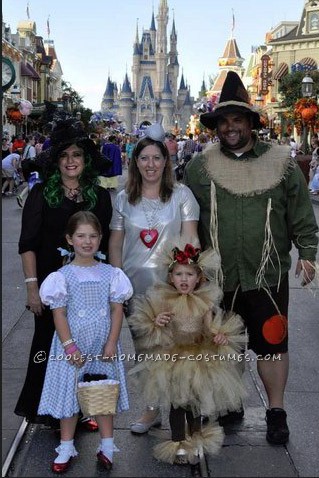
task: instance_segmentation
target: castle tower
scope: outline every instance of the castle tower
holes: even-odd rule
[[[106,111],[107,110],[112,108],[114,103],[114,85],[109,76],[108,75],[108,79],[106,88],[103,97],[101,107],[101,111],[102,113]]]
[[[151,41],[154,52],[155,52],[156,42],[156,29],[155,25],[154,10],[152,13],[152,17],[150,31]]]
[[[120,107],[121,114],[121,118],[124,123],[126,131],[132,131],[133,127],[132,116],[132,112],[134,105],[132,97],[133,95],[130,83],[128,77],[127,72],[122,86],[119,103]]]
[[[138,84],[139,68],[140,63],[141,59],[141,54],[139,38],[138,27],[138,22],[136,25],[136,34],[135,41],[133,45],[133,56],[132,75],[132,79],[133,91],[137,91]]]
[[[186,127],[192,114],[193,108],[193,101],[191,98],[189,89],[187,88],[186,92],[186,96],[183,104],[181,109],[180,110],[180,116],[179,114],[180,119],[179,126],[184,130],[186,130]]]
[[[170,85],[169,76],[167,73],[166,82],[164,88],[162,92],[162,97],[160,103],[160,112],[162,116],[162,126],[166,131],[170,131],[174,126],[174,111],[175,107],[174,102],[172,98],[172,91]]]
[[[242,58],[238,48],[236,40],[233,36],[234,24],[234,17],[233,22],[231,33],[231,38],[227,42],[222,57],[220,57],[218,62],[219,68],[219,72],[217,77],[212,87],[208,93],[208,96],[219,95],[227,75],[228,71],[234,71],[242,78],[245,70],[243,66],[244,58]]]
[[[160,97],[161,93],[164,89],[165,85],[167,70],[167,35],[168,15],[168,11],[167,0],[160,0],[159,10],[156,18],[158,27],[157,31],[156,40],[156,50],[155,57],[156,61],[157,83],[155,86],[155,94]]]
[[[173,23],[170,38],[170,47],[169,58],[168,71],[173,98],[176,98],[177,94],[177,84],[179,72],[178,54],[177,49],[177,35],[175,27],[175,19],[173,19]]]
[[[188,93],[188,90],[185,84],[184,76],[183,72],[182,74],[178,91],[177,100],[177,109],[180,110],[183,106],[185,102],[186,97]]]

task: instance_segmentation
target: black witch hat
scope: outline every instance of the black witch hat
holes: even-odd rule
[[[39,155],[36,161],[46,178],[53,171],[56,169],[61,152],[73,144],[75,144],[84,150],[85,158],[88,158],[91,162],[92,168],[98,172],[98,173],[105,169],[105,167],[111,164],[109,160],[103,157],[93,140],[89,138],[88,134],[85,130],[82,122],[73,117],[70,117],[66,119],[54,119],[52,131],[50,135],[50,147]]]
[[[253,120],[253,129],[258,129],[262,126],[260,122],[260,116],[259,114],[250,103],[248,93],[238,74],[230,70],[227,74],[224,84],[221,91],[219,102],[211,112],[200,115],[200,122],[206,127],[210,129],[216,129],[218,117],[228,113],[234,113],[238,112],[243,113],[249,113]]]

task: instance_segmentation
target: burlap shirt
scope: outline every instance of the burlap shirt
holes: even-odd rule
[[[243,154],[240,158],[216,144],[212,145],[203,152],[192,159],[186,168],[184,181],[192,190],[200,206],[199,235],[203,249],[211,245],[211,205],[217,209],[218,233],[218,244],[222,260],[222,267],[224,275],[224,291],[233,291],[240,284],[243,291],[256,289],[256,274],[261,263],[265,238],[265,230],[267,219],[275,247],[271,251],[264,277],[264,286],[274,286],[291,267],[290,251],[293,243],[298,249],[300,259],[315,260],[318,241],[317,234],[318,230],[305,179],[299,167],[289,159],[289,148],[271,145],[257,140],[252,150]],[[216,189],[215,200],[211,194],[211,188]],[[272,161],[272,154],[277,157]]]

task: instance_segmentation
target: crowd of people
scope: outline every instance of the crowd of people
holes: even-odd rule
[[[258,360],[257,369],[268,398],[266,417],[268,442],[277,445],[285,444],[290,437],[284,402],[284,393],[288,375],[288,273],[291,267],[290,250],[293,242],[299,253],[296,271],[305,286],[317,277],[316,253],[318,228],[309,196],[309,188],[314,189],[318,174],[318,139],[313,141],[312,175],[308,185],[288,146],[261,140],[257,135],[261,125],[259,115],[250,105],[247,91],[236,73],[229,71],[215,110],[201,115],[201,123],[212,133],[176,138],[156,123],[144,130],[142,137],[110,135],[103,140],[86,132],[82,123],[72,118],[57,121],[47,141],[34,135],[10,143],[7,137],[3,144],[3,170],[6,174],[1,193],[13,193],[12,177],[19,169],[24,178],[35,168],[40,180],[22,198],[22,222],[19,246],[27,293],[26,308],[34,314],[34,332],[26,378],[14,412],[32,423],[43,423],[60,430],[61,440],[51,469],[56,473],[66,472],[77,452],[73,442],[76,427],[100,433],[101,439],[96,458],[109,471],[113,465],[113,415],[83,416],[74,388],[75,377],[81,381],[88,375],[119,380],[118,412],[127,410],[129,405],[124,366],[115,359],[121,353],[120,334],[124,312],[129,325],[136,353],[142,358],[133,369],[145,408],[142,415],[131,424],[131,433],[142,434],[161,424],[164,414],[169,417],[171,440],[155,445],[154,458],[173,464],[191,464],[194,476],[199,476],[198,466],[201,449],[215,455],[223,443],[223,425],[244,419],[245,386],[242,367],[233,360],[215,360],[215,355],[240,354],[247,347],[260,357],[272,356],[273,360]],[[117,178],[128,167],[125,187],[111,198],[110,190],[118,188]],[[63,354],[63,361],[34,361],[39,351],[47,357]],[[171,356],[170,360],[154,362],[145,358],[153,353]],[[200,354],[203,360],[192,361],[191,357]],[[94,355],[97,360],[87,360],[88,355]]]

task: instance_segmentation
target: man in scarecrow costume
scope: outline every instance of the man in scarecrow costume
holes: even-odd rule
[[[233,310],[244,318],[249,337],[249,347],[261,358],[270,355],[270,360],[258,360],[257,368],[268,397],[268,409],[266,413],[267,431],[266,439],[273,444],[285,444],[288,440],[289,434],[283,400],[288,373],[288,273],[291,266],[290,250],[293,243],[298,250],[299,256],[296,268],[296,276],[302,275],[302,285],[308,285],[318,274],[318,266],[315,262],[318,240],[316,234],[318,230],[305,179],[298,165],[290,157],[290,147],[260,141],[255,131],[261,129],[260,117],[249,102],[249,96],[239,76],[230,70],[227,75],[218,103],[213,111],[200,115],[200,122],[209,129],[217,131],[219,142],[211,145],[189,163],[185,171],[184,181],[192,190],[200,206],[199,237],[203,248],[212,247],[221,255],[222,267],[220,283],[224,291],[224,308]],[[226,416],[230,420],[242,419],[244,409]]]

